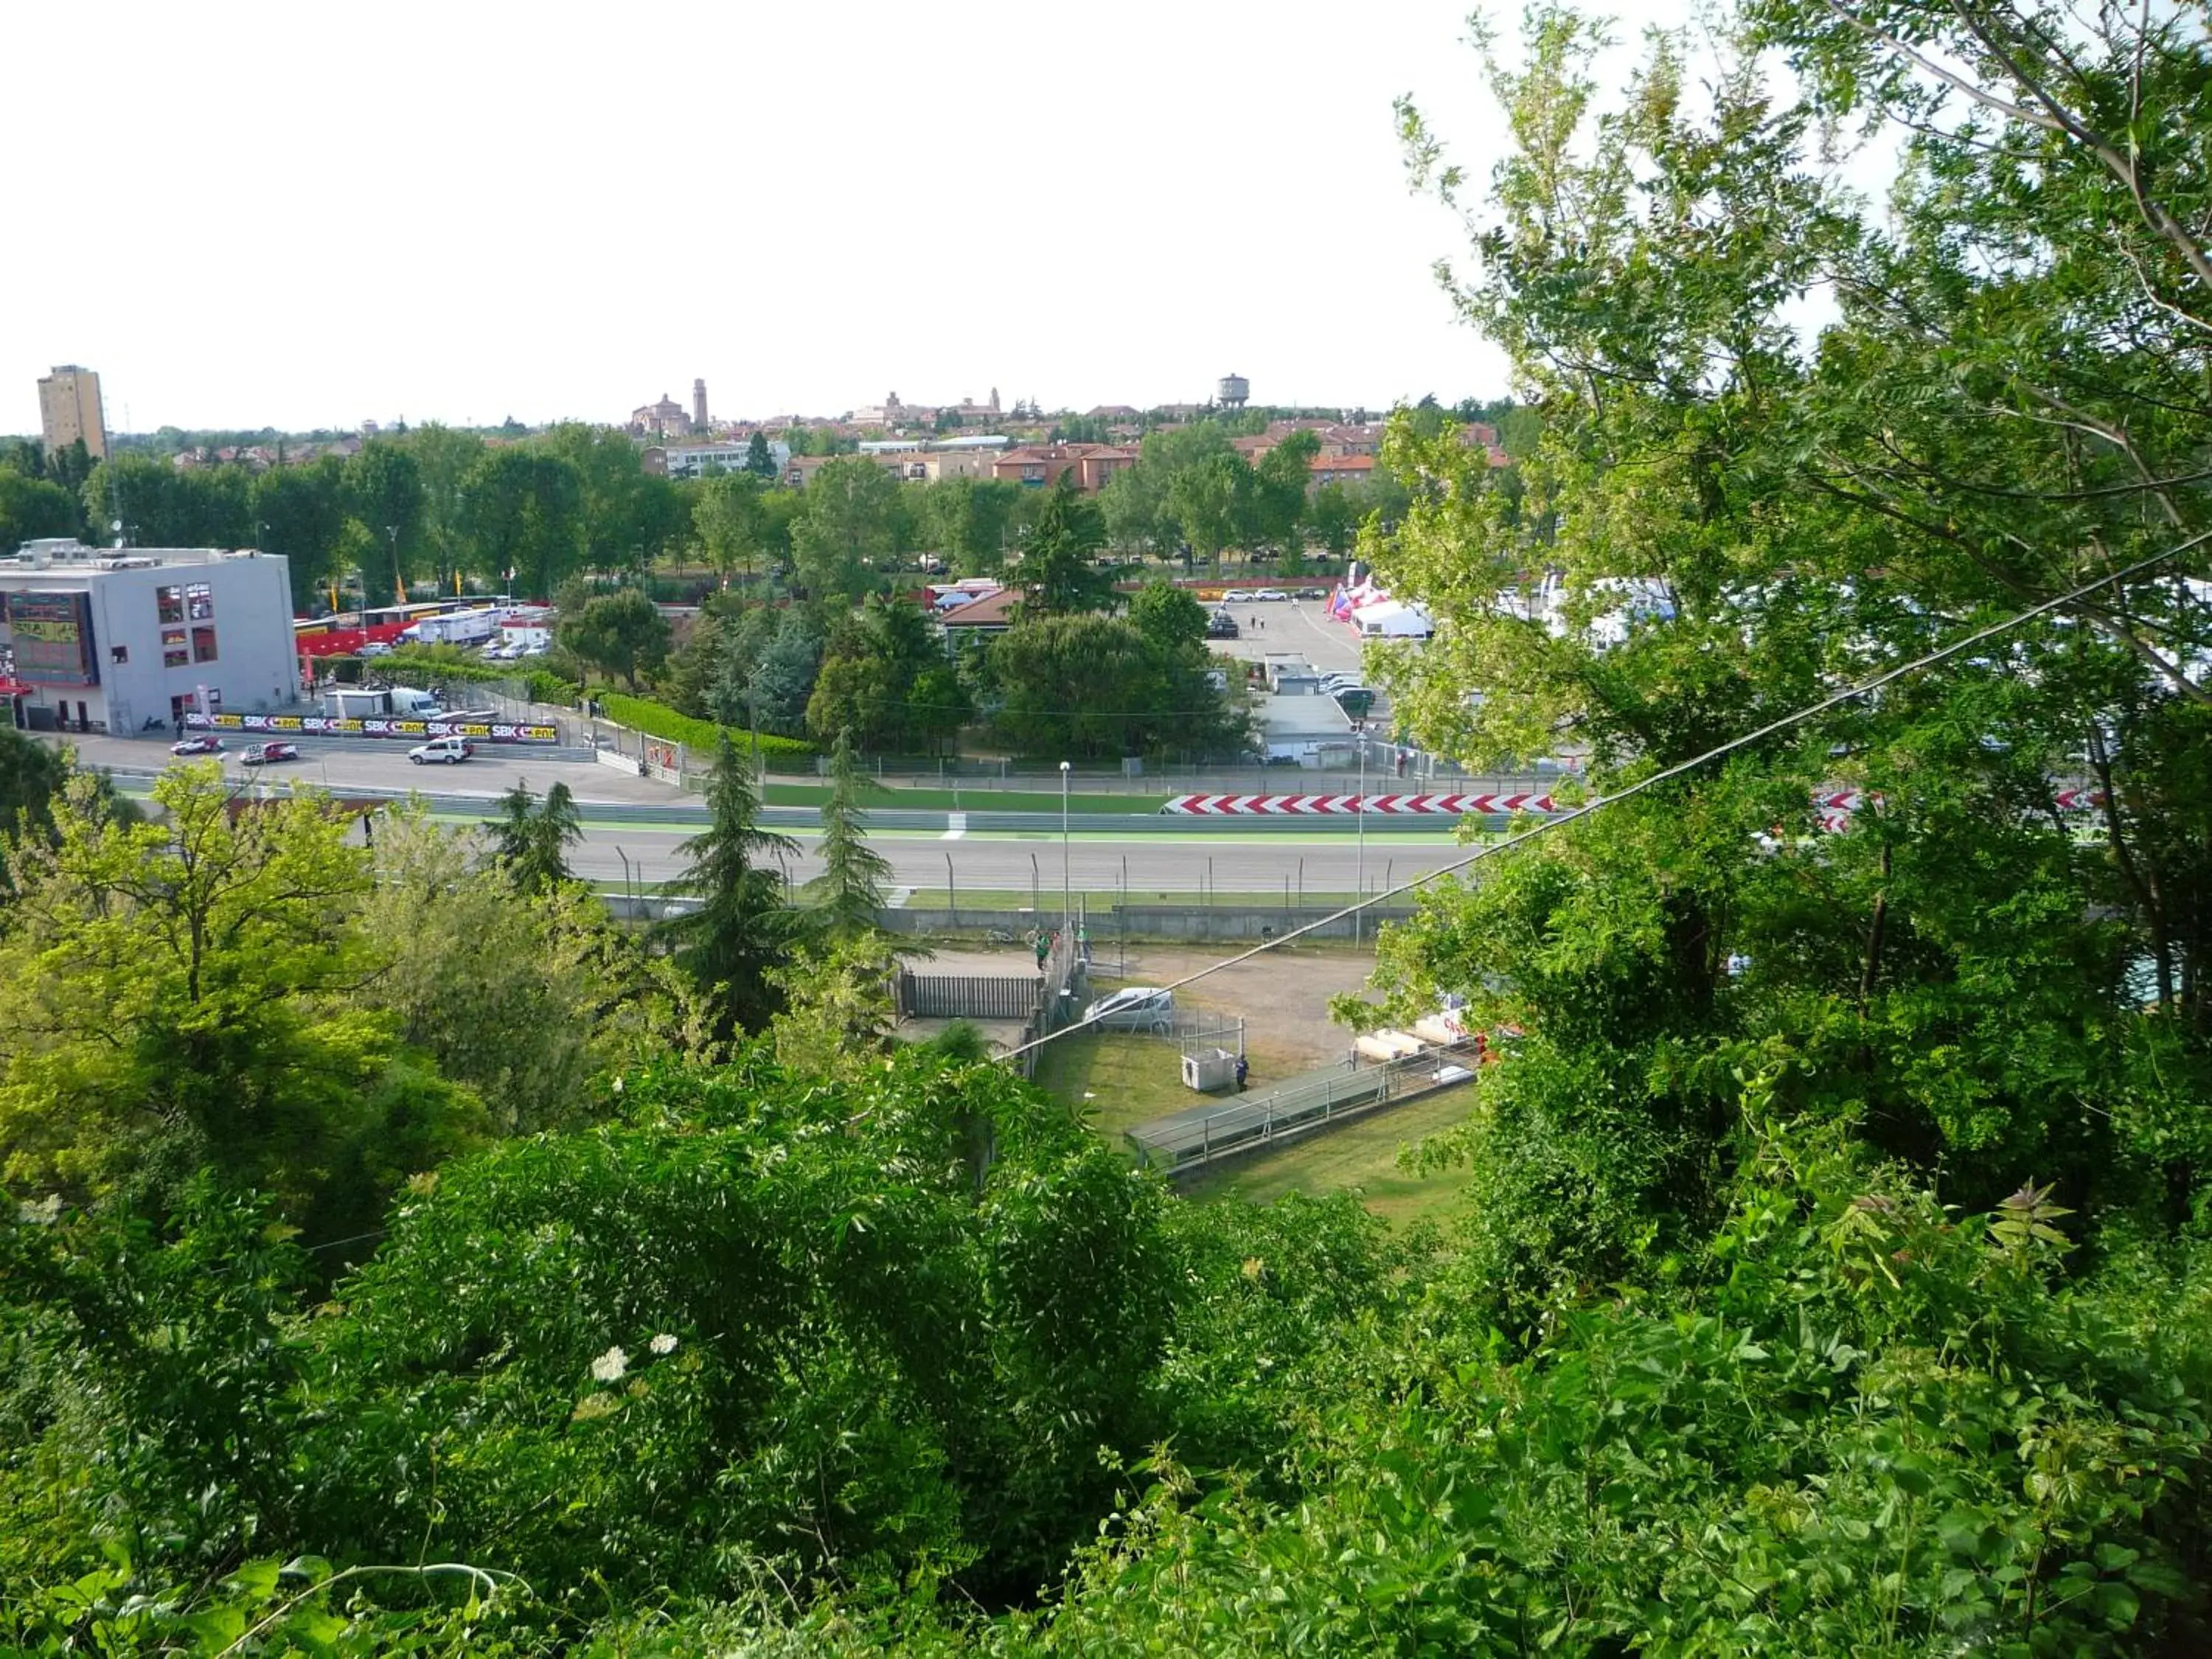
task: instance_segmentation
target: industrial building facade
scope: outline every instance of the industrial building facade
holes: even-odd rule
[[[102,730],[121,734],[177,725],[188,711],[265,712],[296,704],[301,693],[287,559],[278,555],[210,550],[106,550],[63,540],[30,542],[11,559],[0,559],[0,656],[21,719],[34,729]]]

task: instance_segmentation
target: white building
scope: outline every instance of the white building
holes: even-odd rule
[[[750,440],[738,442],[667,446],[663,452],[665,475],[672,478],[695,478],[705,476],[710,465],[729,475],[744,471],[750,454]],[[779,474],[790,462],[789,444],[772,439],[767,445]]]
[[[36,729],[106,730],[120,735],[172,726],[204,697],[210,712],[265,712],[297,702],[300,689],[287,559],[251,550],[99,549],[61,538],[30,542],[11,558],[0,558],[0,645],[13,679],[31,688],[21,696],[24,720]]]

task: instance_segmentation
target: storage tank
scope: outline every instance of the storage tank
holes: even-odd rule
[[[1232,373],[1218,382],[1217,402],[1226,409],[1241,410],[1249,399],[1249,387],[1247,379]]]

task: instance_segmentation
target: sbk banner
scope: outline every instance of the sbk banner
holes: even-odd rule
[[[463,720],[428,720],[369,717],[303,716],[189,713],[185,719],[187,728],[220,732],[241,732],[276,735],[324,735],[416,739],[453,736],[496,743],[557,744],[559,730],[553,725],[501,723]]]

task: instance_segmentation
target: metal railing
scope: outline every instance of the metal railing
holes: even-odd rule
[[[1140,1159],[1165,1174],[1176,1174],[1375,1109],[1394,1101],[1464,1080],[1438,1074],[1449,1066],[1472,1071],[1468,1050],[1437,1048],[1386,1063],[1355,1067],[1210,1109],[1197,1109],[1142,1124],[1126,1132],[1124,1138]]]

